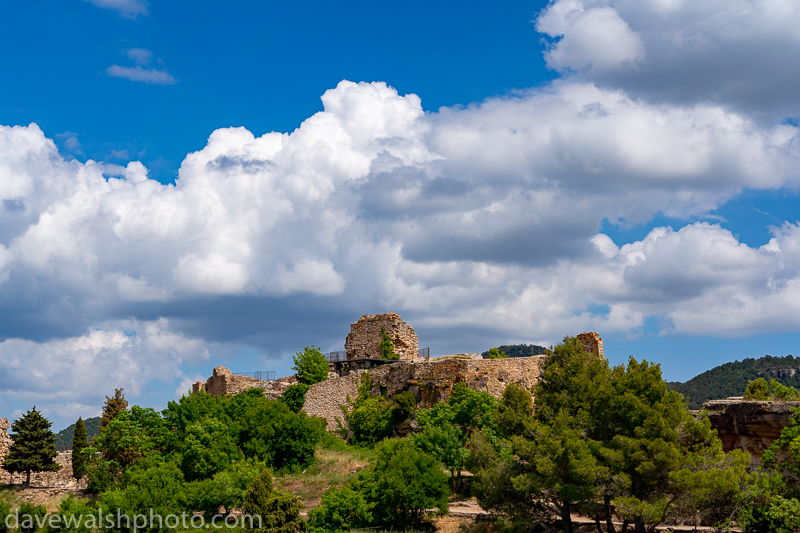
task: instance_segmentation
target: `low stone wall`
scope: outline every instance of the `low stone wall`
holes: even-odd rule
[[[486,392],[498,399],[509,384],[518,383],[530,391],[539,379],[541,366],[546,356],[487,360],[477,360],[467,357],[451,356],[435,361],[402,361],[367,370],[373,382],[372,395],[384,394],[389,398],[402,391],[412,392],[422,407],[430,407],[437,403],[448,399],[455,384],[461,382],[472,389]],[[321,417],[327,420],[329,432],[338,429],[337,418],[346,428],[346,422],[341,406],[347,404],[347,395],[355,399],[362,371],[316,384],[309,388],[303,409],[308,415]]]
[[[800,402],[760,401],[743,401],[738,399],[708,401],[703,405],[703,409],[709,411],[709,419],[713,428],[717,430],[725,452],[729,452],[735,449],[742,449],[751,455],[753,465],[758,465],[763,454],[780,436],[782,429],[788,425],[792,417],[792,408],[800,407]]]
[[[86,484],[85,478],[79,482],[72,475],[72,451],[59,452],[55,460],[62,468],[56,472],[40,472],[31,474],[31,487],[41,487],[76,490],[77,489],[85,488]],[[25,483],[27,476],[23,473],[17,473],[12,476],[5,469],[0,468],[0,483],[7,483],[20,485]]]

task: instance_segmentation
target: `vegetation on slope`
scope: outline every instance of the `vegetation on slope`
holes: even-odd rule
[[[800,358],[795,358],[791,355],[784,357],[774,357],[767,355],[757,359],[750,358],[721,365],[703,373],[684,383],[676,382],[668,383],[669,388],[681,393],[689,403],[689,409],[701,409],[703,403],[709,400],[722,399],[733,396],[743,396],[749,382],[763,377],[766,381],[774,378],[780,384],[791,387],[800,388]]]
[[[538,355],[542,355],[548,353],[548,349],[542,346],[531,344],[530,345],[524,344],[519,344],[517,345],[505,345],[496,347],[499,352],[504,353],[508,357],[512,358],[517,357],[526,357]],[[490,349],[481,354],[485,360],[490,358]]]
[[[75,428],[75,424],[73,424],[56,434],[56,447],[58,451],[63,451],[71,449],[73,443]],[[100,429],[100,425],[102,421],[102,417],[85,418],[84,423],[86,430],[87,441],[90,442],[99,434]]]

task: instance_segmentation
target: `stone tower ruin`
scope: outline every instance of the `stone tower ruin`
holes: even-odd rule
[[[582,343],[585,352],[592,353],[604,358],[603,340],[597,332],[584,332],[577,335],[577,339]]]
[[[347,359],[380,358],[381,354],[379,347],[382,341],[382,327],[390,337],[401,360],[410,360],[419,358],[419,343],[418,338],[413,328],[402,320],[395,312],[376,315],[364,315],[355,323],[351,325],[351,332],[346,336],[345,349]]]

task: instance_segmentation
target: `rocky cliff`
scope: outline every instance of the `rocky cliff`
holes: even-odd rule
[[[763,454],[781,434],[782,429],[788,425],[792,416],[792,409],[800,406],[800,402],[762,401],[743,401],[737,397],[724,400],[715,400],[707,402],[703,405],[703,409],[709,411],[709,417],[712,427],[717,430],[723,445],[723,449],[728,452],[738,448],[750,453],[753,465],[758,464]]]

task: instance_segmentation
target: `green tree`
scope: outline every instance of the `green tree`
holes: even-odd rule
[[[385,325],[381,327],[381,336],[382,340],[379,345],[379,349],[382,359],[395,360],[399,360],[399,355],[395,353],[395,346],[390,336],[386,331]]]
[[[55,447],[55,435],[50,429],[51,423],[34,407],[11,425],[11,436],[13,440],[8,453],[2,463],[3,468],[10,473],[24,472],[26,476],[26,486],[30,486],[30,477],[32,472],[57,471],[62,467],[53,460],[58,454]]]
[[[497,347],[494,347],[489,349],[486,359],[501,359],[508,358],[508,355],[504,352],[500,351]]]
[[[372,380],[368,373],[362,373],[360,380],[357,398],[353,402],[348,395],[348,400],[352,402],[352,406],[346,415],[351,434],[350,441],[354,444],[362,446],[371,446],[390,435],[395,417],[394,410],[396,404],[380,396],[371,397]]]
[[[376,460],[374,466],[360,472],[352,487],[356,491],[364,495],[365,501],[374,504],[372,525],[412,528],[423,526],[434,516],[447,514],[449,493],[447,477],[443,472],[441,463],[431,456],[415,448],[411,442],[404,440],[386,440],[376,446]]]
[[[115,395],[110,398],[106,395],[106,401],[103,407],[102,421],[100,427],[101,431],[110,424],[109,423],[121,413],[128,410],[128,402],[124,397],[123,390],[125,389],[115,389]]]
[[[73,477],[79,480],[83,478],[86,472],[86,459],[82,452],[88,445],[85,426],[83,421],[80,417],[76,423],[72,446],[72,463]]]
[[[305,396],[309,388],[309,386],[303,383],[298,383],[289,386],[284,392],[281,397],[281,401],[285,403],[289,409],[296,413],[301,410],[305,402]]]
[[[369,527],[372,521],[372,510],[376,504],[367,502],[362,494],[348,486],[329,488],[322,496],[320,505],[309,512],[309,524],[311,532],[340,533],[348,533],[354,528]]]
[[[460,482],[462,471],[470,452],[465,447],[466,440],[465,435],[450,422],[445,422],[438,425],[426,425],[422,432],[411,437],[415,447],[424,452],[429,454],[444,464],[451,474],[451,489],[456,488],[456,481]]]
[[[234,439],[230,434],[226,425],[217,419],[209,417],[195,423],[188,427],[186,431],[182,448],[182,456],[181,467],[185,477],[189,481],[209,478],[226,469],[233,463],[244,458]]]
[[[244,513],[255,518],[253,522],[245,521],[245,529],[258,533],[289,533],[306,531],[306,525],[299,513],[303,507],[299,499],[286,492],[274,490],[271,472],[265,469],[253,482],[247,490],[244,502]]]
[[[799,397],[796,389],[784,385],[772,378],[768,383],[764,378],[759,378],[748,383],[744,396],[744,400],[755,401],[796,401]]]
[[[307,385],[312,385],[327,379],[329,369],[327,360],[317,347],[311,345],[304,348],[303,352],[297,352],[293,358],[294,366],[291,368],[295,371],[299,381]]]

